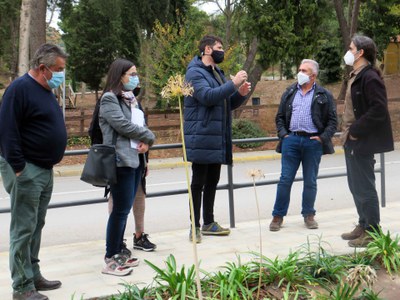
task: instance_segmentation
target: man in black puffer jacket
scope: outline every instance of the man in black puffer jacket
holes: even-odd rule
[[[231,111],[237,108],[244,102],[251,87],[245,71],[239,71],[231,80],[227,81],[221,69],[216,66],[224,60],[224,54],[222,40],[214,36],[204,36],[198,45],[201,56],[197,56],[188,64],[185,80],[192,85],[194,90],[193,96],[184,97],[184,131],[187,155],[187,159],[192,162],[192,170],[193,174],[191,186],[194,208],[196,232],[196,241],[200,242],[201,238],[200,229],[200,213],[203,195],[203,224],[202,231],[203,235],[228,235],[231,230],[221,227],[214,219],[214,204],[216,189],[220,176],[221,164],[232,164],[231,120]],[[188,238],[192,239],[192,233]]]

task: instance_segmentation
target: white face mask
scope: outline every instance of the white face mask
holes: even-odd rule
[[[309,76],[303,73],[304,72],[299,72],[297,75],[298,84],[301,86],[306,83],[310,82],[310,80]]]
[[[345,64],[349,66],[353,66],[355,61],[355,55],[349,50],[348,50],[343,58],[345,62]],[[357,50],[356,54],[358,52]]]

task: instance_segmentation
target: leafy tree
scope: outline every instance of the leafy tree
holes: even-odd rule
[[[14,78],[17,76],[18,54],[19,23],[19,16],[21,5],[21,0],[0,0],[0,58],[1,63],[0,70],[9,71],[12,78]]]
[[[315,58],[318,52],[318,50],[322,42],[327,39],[326,32],[321,29],[322,25],[331,15],[332,7],[328,1],[324,0],[298,0],[296,1],[292,1],[292,9],[288,10],[289,14],[287,18],[293,19],[293,28],[292,30],[293,38],[287,48],[286,58],[284,61],[297,67],[303,58]],[[322,26],[325,31],[326,26]]]
[[[162,24],[182,23],[182,19],[189,10],[191,2],[190,0],[164,0],[150,1],[134,0],[129,2],[131,2],[131,6],[135,8],[135,14],[138,18],[140,28],[144,30],[147,38],[150,38],[154,30],[154,26],[156,21]]]
[[[359,25],[359,30],[374,40],[378,49],[378,58],[383,59],[383,53],[391,39],[395,40],[400,31],[400,5],[398,0],[387,0],[383,1],[377,0],[368,0],[361,4],[360,12]]]
[[[136,64],[140,63],[139,62],[140,50],[140,44],[139,23],[137,18],[132,15],[133,11],[132,4],[132,0],[121,0],[121,14],[120,18],[121,22],[120,27],[120,33],[119,33],[121,44],[121,48],[119,52],[120,56],[130,60]]]
[[[341,48],[337,44],[326,42],[321,48],[317,54],[316,59],[319,63],[320,67],[320,71],[319,78],[322,83],[333,83],[339,81],[341,77],[342,72],[341,65],[342,57],[341,52]]]
[[[154,27],[152,39],[148,41],[148,52],[143,54],[147,60],[146,65],[146,80],[151,83],[153,93],[155,94],[158,102],[158,107],[162,106],[161,98],[159,97],[161,90],[167,82],[169,77],[177,73],[184,74],[187,66],[193,57],[198,52],[197,48],[198,42],[205,33],[206,25],[208,22],[208,18],[205,12],[199,11],[196,7],[191,7],[186,18],[181,22],[173,24],[165,24],[163,25],[158,21]]]
[[[115,0],[80,0],[78,5],[66,7],[70,10],[68,15],[62,15],[61,29],[66,33],[63,36],[69,56],[69,66],[75,80],[86,82],[89,87],[97,92],[100,88],[101,81],[106,73],[109,66],[116,56],[118,52],[120,41],[118,34],[120,29],[119,18],[119,1]],[[113,6],[112,12],[108,7]]]

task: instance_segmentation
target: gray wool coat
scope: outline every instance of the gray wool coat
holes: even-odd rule
[[[103,144],[111,145],[114,131],[117,133],[116,147],[117,159],[117,167],[126,167],[137,168],[139,164],[138,150],[131,148],[130,139],[138,140],[150,146],[154,143],[155,135],[146,127],[141,127],[131,122],[131,109],[122,99],[121,102],[113,92],[107,92],[102,97],[100,101],[99,120],[100,127],[103,135]]]

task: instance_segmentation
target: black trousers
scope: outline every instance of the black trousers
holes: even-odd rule
[[[221,164],[202,164],[192,163],[192,177],[191,188],[193,201],[195,220],[195,226],[200,228],[200,216],[202,201],[203,199],[203,224],[207,225],[214,222],[214,205],[216,190],[220,177]]]
[[[347,172],[348,185],[353,196],[354,201],[359,217],[359,224],[365,229],[377,228],[379,226],[380,218],[379,202],[375,184],[375,178],[374,167],[375,163],[374,154],[364,155],[354,154],[351,148],[351,143],[346,143],[344,148]]]

